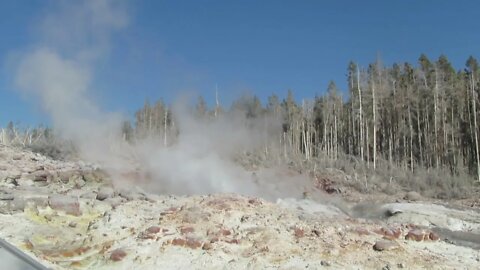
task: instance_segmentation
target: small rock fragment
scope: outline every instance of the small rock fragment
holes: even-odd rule
[[[207,242],[205,242],[202,247],[203,250],[211,250],[213,247],[211,243]]]
[[[331,266],[331,263],[327,261],[322,260],[321,262],[320,262],[322,266]]]
[[[0,193],[0,200],[12,200],[14,199],[14,195],[10,193]]]
[[[405,237],[406,240],[412,240],[419,241],[428,240],[429,238],[429,234],[428,234],[424,231],[420,229],[412,229],[414,230],[410,230]]]
[[[354,232],[355,231],[358,235],[369,235],[370,233],[367,229],[359,227],[360,228],[355,228]]]
[[[136,200],[144,199],[144,196],[141,194],[137,192],[129,190],[120,190],[118,194],[119,194],[119,196],[124,198],[129,201]]]
[[[220,232],[221,235],[226,236],[231,235],[231,231],[227,229],[221,229]]]
[[[440,239],[439,235],[438,234],[434,232],[430,232],[429,235],[429,239],[433,241],[436,241]]]
[[[113,188],[109,187],[101,187],[98,191],[96,198],[98,200],[102,201],[108,198],[109,198],[113,197],[114,193],[114,192]]]
[[[105,172],[104,172],[99,169],[94,169],[96,170],[93,170],[83,174],[84,179],[88,182],[99,182],[108,178],[108,177]]]
[[[389,240],[379,240],[374,244],[373,249],[377,251],[386,251],[398,249],[400,247],[399,244],[393,241]]]
[[[224,242],[231,244],[238,244],[241,242],[237,239],[226,239],[228,240],[224,240]]]
[[[20,198],[14,198],[9,204],[9,209],[14,212],[17,211],[24,211],[26,205],[26,201],[24,199]]]
[[[60,181],[64,183],[68,183],[70,179],[75,173],[74,171],[62,171],[58,173]]]
[[[171,245],[181,246],[185,246],[186,242],[184,239],[178,238],[174,238],[176,239],[173,239],[171,243],[173,244]]]
[[[31,179],[36,182],[44,182],[48,180],[49,174],[47,171],[35,171],[37,172],[33,172],[30,176]]]
[[[86,192],[80,195],[80,198],[86,199],[90,199],[88,200],[93,199],[91,200],[95,199],[96,199],[97,195],[95,192],[91,191],[87,192]]]
[[[152,226],[148,228],[147,227],[146,232],[149,233],[153,234],[155,233],[159,233],[161,229],[159,228],[161,227],[156,226]]]
[[[195,231],[193,227],[181,227],[180,229],[180,233],[182,234],[186,234],[193,233]]]
[[[203,244],[199,241],[193,238],[187,238],[186,241],[186,246],[190,248],[195,249],[200,248],[202,245]]]
[[[383,227],[381,228],[374,231],[374,232],[378,234],[383,236],[386,239],[392,240],[397,239],[399,238],[402,232],[400,228],[389,228]]]
[[[78,175],[74,175],[70,180],[70,181],[74,186],[76,188],[80,188],[84,186],[85,186],[86,182],[83,177],[84,176]]]
[[[121,261],[125,256],[126,258],[127,253],[122,249],[116,249],[111,253],[110,258],[111,260],[116,261]]]
[[[119,197],[111,197],[113,198],[108,198],[103,201],[106,202],[111,205],[112,208],[115,208],[120,205],[124,202],[124,199],[123,199]]]
[[[294,234],[296,238],[299,238],[304,237],[304,233],[305,234],[303,229],[302,229],[295,227],[294,230]]]
[[[413,201],[417,201],[421,200],[422,196],[417,192],[413,191],[411,191],[407,193],[406,194],[404,197],[405,200]]]
[[[79,202],[77,198],[71,196],[61,195],[50,195],[49,198],[48,204],[52,209],[57,210],[63,211],[68,214],[72,215],[79,216],[81,215],[80,206]]]

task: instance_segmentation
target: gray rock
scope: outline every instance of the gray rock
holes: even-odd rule
[[[124,202],[124,201],[125,200],[120,197],[111,197],[113,198],[109,198],[103,201],[111,205],[112,208],[114,208],[120,205]]]
[[[109,187],[101,187],[98,191],[96,198],[97,200],[101,200],[101,201],[114,196],[114,192],[113,188]]]
[[[25,208],[26,204],[26,201],[24,199],[18,198],[16,198],[10,202],[9,207],[11,211],[15,212],[19,211],[23,212]]]
[[[29,187],[34,186],[34,181],[32,179],[26,178],[21,178],[16,181],[18,185],[18,186],[23,187]]]
[[[321,262],[322,267],[323,266],[331,266],[331,263],[327,261],[323,260]]]
[[[70,177],[70,181],[75,187],[76,188],[80,188],[84,186],[85,186],[86,182],[83,178],[84,177],[80,175],[76,175],[71,178]]]
[[[80,205],[78,199],[74,197],[65,195],[50,195],[48,203],[51,208],[56,210],[63,211],[68,214],[77,216],[81,215]]]
[[[29,178],[36,182],[46,182],[48,180],[50,173],[46,171],[36,171],[29,175]]]
[[[85,199],[89,199],[91,200],[96,199],[97,195],[97,193],[93,191],[90,191],[82,193],[79,197]]]
[[[14,195],[10,193],[4,193],[0,192],[0,200],[12,200],[14,199]]]
[[[10,203],[7,201],[0,201],[0,214],[10,214]]]
[[[78,172],[75,171],[70,170],[66,171],[62,171],[58,173],[59,175],[59,179],[64,183],[68,183],[73,176]]]
[[[374,244],[373,249],[377,251],[385,251],[394,250],[400,248],[400,246],[397,242],[388,240],[379,240]]]
[[[414,191],[411,191],[407,193],[406,194],[404,197],[405,200],[414,201],[418,201],[422,199],[422,197],[419,193]]]
[[[98,169],[94,169],[85,173],[84,174],[84,179],[88,182],[109,182],[110,180],[108,176],[105,172],[100,169],[96,168]]]
[[[382,270],[391,270],[391,266],[388,264],[383,267],[382,266]]]
[[[119,196],[124,198],[129,201],[136,200],[142,200],[146,197],[144,195],[139,193],[135,191],[127,190],[123,189],[118,192]]]

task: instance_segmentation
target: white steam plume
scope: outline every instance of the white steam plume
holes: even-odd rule
[[[280,128],[279,123],[264,124],[273,119],[259,119],[260,122],[250,121],[247,126],[245,118],[236,114],[226,114],[214,120],[198,120],[182,105],[177,105],[173,110],[179,132],[176,142],[166,148],[161,141],[147,140],[137,142],[135,146],[127,146],[119,136],[122,118],[118,113],[107,113],[101,110],[92,98],[94,65],[109,53],[109,44],[110,36],[127,25],[128,17],[122,1],[104,0],[87,0],[85,1],[57,1],[53,13],[49,14],[41,25],[38,42],[29,50],[20,55],[15,74],[16,84],[21,91],[39,101],[46,112],[51,116],[55,130],[63,137],[73,141],[79,149],[82,156],[90,161],[101,163],[113,177],[116,185],[125,185],[125,179],[129,184],[142,182],[141,175],[149,181],[141,183],[150,191],[181,194],[228,192],[266,196],[273,198],[291,196],[294,189],[297,195],[303,190],[306,181],[299,179],[293,182],[283,173],[269,171],[255,175],[234,162],[235,155],[243,151],[251,151],[266,144]],[[132,162],[132,152],[136,159],[137,165]],[[135,173],[136,168],[140,168],[140,174]]]
[[[51,116],[55,130],[62,136],[73,141],[79,148],[85,157],[98,162],[106,162],[111,160],[110,142],[112,137],[119,133],[121,120],[120,115],[111,113],[107,114],[101,111],[95,102],[89,98],[91,89],[93,66],[104,55],[108,53],[108,40],[113,31],[123,28],[128,20],[122,6],[117,5],[121,1],[97,0],[85,1],[56,1],[52,8],[56,11],[47,15],[44,21],[40,24],[38,44],[19,56],[15,80],[17,87],[27,95],[39,100],[44,110]]]

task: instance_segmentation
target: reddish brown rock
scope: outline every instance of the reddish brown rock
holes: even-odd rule
[[[182,234],[186,234],[193,233],[195,231],[193,227],[189,227],[190,226],[186,227],[181,227],[180,229],[180,233]]]
[[[295,227],[294,230],[294,235],[297,239],[298,238],[304,237],[305,234],[303,229],[302,229]]]
[[[179,210],[179,209],[175,207],[171,207],[169,208],[164,211],[160,213],[161,216],[173,214]]]
[[[436,241],[440,239],[439,235],[434,232],[430,232],[429,235],[429,239],[433,241]]]
[[[406,240],[410,240],[419,241],[428,240],[429,238],[429,233],[426,232],[420,229],[413,229],[409,231],[405,237]]]
[[[367,229],[359,227],[360,228],[355,228],[354,232],[355,232],[359,235],[369,235],[370,233]]]
[[[238,244],[241,242],[237,239],[226,239],[228,240],[224,240],[224,242],[231,244]]]
[[[221,229],[220,232],[221,235],[226,236],[231,235],[231,231],[226,229]]]
[[[392,240],[397,239],[399,238],[402,232],[400,228],[387,228],[383,227],[379,229],[374,231],[376,233],[381,235],[386,239]]]
[[[178,238],[174,238],[176,239],[173,239],[171,243],[173,244],[171,245],[181,246],[185,246],[186,242],[186,240],[184,239]]]
[[[152,226],[146,229],[147,234],[148,233],[151,234],[155,234],[160,232],[161,228],[157,226]]]
[[[385,229],[384,238],[392,240],[394,239],[398,239],[399,238],[401,234],[401,230],[398,228],[390,228],[386,230]]]
[[[394,241],[388,240],[379,240],[374,244],[373,249],[377,251],[385,251],[394,250],[400,248],[400,245]]]
[[[190,248],[195,249],[202,247],[202,243],[199,241],[193,238],[187,238],[186,241],[186,246]]]
[[[113,251],[110,256],[110,259],[114,261],[121,261],[125,256],[126,258],[127,253],[122,249],[117,249]]]

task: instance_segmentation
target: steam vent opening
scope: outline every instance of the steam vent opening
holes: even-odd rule
[[[264,1],[189,1],[80,0],[76,1],[4,1],[0,2],[1,66],[0,79],[0,269],[400,269],[477,269],[480,261],[480,182],[479,111],[480,71],[477,60],[479,37],[471,32],[479,29],[478,13],[480,3],[412,3],[389,1],[374,4],[355,1],[289,1]]]

